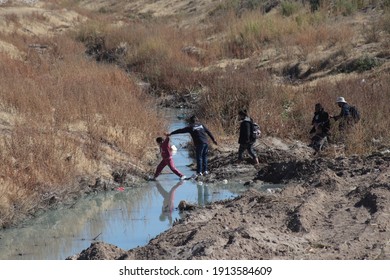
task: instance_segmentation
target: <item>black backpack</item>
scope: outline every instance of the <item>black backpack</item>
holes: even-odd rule
[[[350,106],[349,111],[350,114],[355,123],[359,122],[360,118],[361,118],[359,110],[354,106]]]

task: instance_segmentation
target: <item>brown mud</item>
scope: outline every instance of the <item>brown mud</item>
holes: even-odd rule
[[[363,156],[345,156],[332,146],[322,155],[313,156],[313,150],[304,143],[296,141],[284,141],[274,138],[263,137],[256,146],[262,166],[255,168],[248,160],[238,164],[236,160],[237,152],[233,144],[212,150],[210,157],[210,167],[213,173],[203,180],[210,181],[224,179],[241,178],[248,189],[243,195],[235,199],[213,203],[203,208],[193,207],[179,208],[187,213],[186,217],[176,222],[172,228],[152,239],[146,246],[133,249],[127,251],[112,245],[100,242],[92,243],[90,247],[67,259],[129,259],[144,260],[167,259],[173,260],[210,259],[226,260],[237,259],[314,259],[322,260],[345,259],[390,259],[390,150],[384,148],[378,152]],[[284,184],[284,188],[266,192],[259,192],[250,187],[265,182]]]

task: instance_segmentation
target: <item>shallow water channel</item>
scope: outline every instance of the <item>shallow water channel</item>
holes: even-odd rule
[[[149,182],[138,188],[117,189],[110,191],[89,196],[79,201],[69,209],[60,209],[48,212],[37,218],[15,228],[0,231],[0,259],[7,260],[62,260],[87,248],[93,241],[101,241],[115,245],[126,250],[147,244],[149,240],[171,227],[174,220],[180,218],[180,214],[177,208],[178,203],[183,200],[202,206],[210,202],[227,199],[235,197],[247,189],[242,182],[222,182],[211,184],[205,184],[191,180],[187,180],[180,182],[177,176],[171,173],[167,166],[156,182]],[[183,148],[184,144],[191,140],[189,134],[173,135],[170,142],[178,148],[174,158],[176,167],[188,177],[195,173],[188,167],[192,162],[187,150]],[[177,111],[166,114],[170,121],[170,131],[184,126],[183,117],[186,111]],[[260,188],[265,190],[271,186],[264,185]]]

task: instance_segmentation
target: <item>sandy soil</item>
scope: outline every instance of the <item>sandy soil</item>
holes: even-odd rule
[[[206,180],[240,178],[244,180],[248,190],[244,195],[233,200],[215,203],[203,208],[197,208],[190,210],[183,209],[187,214],[186,218],[175,223],[173,227],[150,241],[148,245],[127,251],[112,245],[99,242],[95,243],[70,259],[289,259],[390,259],[390,179],[390,150],[384,149],[371,155],[346,157],[331,147],[325,155],[314,157],[313,152],[306,144],[296,141],[284,141],[267,137],[260,140],[257,146],[262,167],[256,170],[248,161],[241,164],[235,163],[237,146],[226,143],[213,152],[210,157],[210,165],[212,173]],[[84,20],[79,14],[66,10],[44,10],[44,1],[38,1],[34,6],[20,4],[17,8],[10,4],[0,6],[0,32],[17,31],[25,35],[38,36],[45,34],[57,34]],[[170,16],[174,14],[194,14],[192,19],[197,20],[214,5],[214,1],[116,1],[129,6],[118,6],[117,9],[129,13],[147,14],[155,16]],[[286,185],[284,189],[276,192],[258,193],[250,187],[264,182],[280,183]],[[0,40],[0,51],[23,60],[24,53],[8,42]],[[111,1],[83,1],[84,6],[92,5],[93,9],[114,9]],[[361,53],[361,48],[356,48],[355,52]],[[330,66],[337,69],[338,64]]]
[[[235,164],[236,150],[226,147],[213,151],[210,162],[213,172],[210,177],[205,179],[211,181],[217,178],[253,178],[243,183],[249,187],[245,194],[235,199],[211,204],[204,208],[196,208],[190,211],[183,209],[187,214],[186,218],[176,222],[173,227],[150,241],[148,245],[127,251],[112,245],[100,242],[92,243],[90,247],[68,259],[135,259],[139,260],[156,259],[176,259],[180,260],[203,259],[218,259],[222,260],[241,259],[342,259],[390,259],[390,183],[390,149],[367,156],[356,156],[346,157],[336,154],[331,146],[325,154],[314,157],[311,149],[304,144],[296,141],[284,142],[274,138],[264,138],[256,145],[262,164],[258,171],[249,163]],[[281,190],[262,193],[254,190],[250,187],[263,182],[273,182],[287,185]]]

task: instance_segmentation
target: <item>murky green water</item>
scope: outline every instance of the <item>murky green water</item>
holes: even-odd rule
[[[17,228],[0,231],[0,259],[19,260],[62,260],[87,248],[93,241],[101,241],[115,245],[123,249],[129,249],[145,245],[153,238],[170,227],[175,219],[180,219],[180,213],[176,208],[181,199],[203,206],[209,202],[226,199],[233,198],[248,189],[240,182],[221,182],[210,185],[188,180],[181,182],[167,167],[155,182],[151,182],[134,189],[115,190],[90,196],[77,202],[71,209],[61,209],[49,212]],[[184,134],[171,137],[171,141],[178,149],[174,157],[176,167],[187,176],[191,176],[193,172],[188,166],[192,161],[182,144],[190,141],[190,136]],[[185,125],[183,121],[174,117],[170,129],[175,129]],[[263,186],[264,190],[273,186]]]

